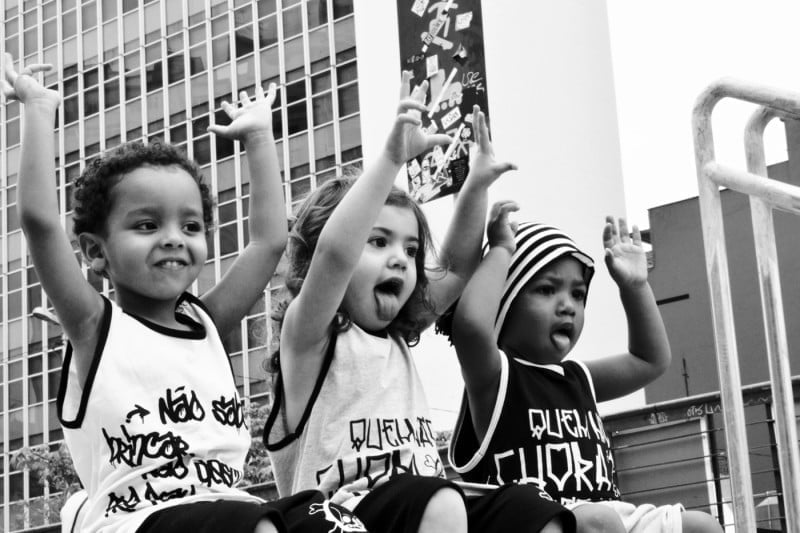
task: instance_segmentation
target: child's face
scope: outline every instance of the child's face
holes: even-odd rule
[[[118,301],[124,308],[126,304],[134,308],[148,302],[174,300],[197,278],[207,257],[207,251],[201,194],[195,181],[186,171],[178,167],[143,166],[128,173],[114,187],[111,194],[112,208],[106,221],[104,234],[99,239],[103,255],[102,260],[103,270],[114,285]]]
[[[395,206],[385,205],[382,209],[370,234],[344,296],[343,306],[355,324],[367,330],[375,331],[383,329],[395,318],[412,293],[416,285],[417,277],[415,258],[420,246],[418,235],[418,225],[415,215],[410,209]]]
[[[512,354],[538,364],[550,364],[560,362],[572,349],[580,336],[584,322],[584,310],[587,288],[584,278],[584,267],[574,258],[565,256],[548,265],[534,276],[525,286],[516,297],[510,308],[501,333],[499,346]]]

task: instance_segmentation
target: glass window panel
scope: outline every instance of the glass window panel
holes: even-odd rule
[[[251,96],[254,92],[253,82],[255,81],[255,58],[251,56],[245,59],[237,61],[236,67],[237,75],[237,86],[239,91],[247,89]]]
[[[107,109],[116,105],[120,103],[119,84],[118,80],[114,79],[105,83],[104,85],[105,107]]]
[[[125,105],[125,109],[126,127],[128,132],[137,128],[140,128],[142,124],[141,109],[141,103],[138,99]]]
[[[99,81],[99,71],[96,67],[91,69],[84,72],[83,77],[84,87],[91,87],[97,85]]]
[[[19,17],[6,17],[5,24],[5,32],[7,36],[15,35],[19,30]]]
[[[232,91],[232,79],[230,69],[230,65],[224,65],[224,66],[214,69],[214,96],[219,97],[225,95],[230,95]],[[226,99],[230,100],[230,96]]]
[[[43,26],[43,46],[46,47],[50,46],[56,43],[57,39],[57,23],[55,19],[46,22]]]
[[[77,33],[77,10],[73,10],[66,13],[62,14],[61,18],[62,22],[62,38],[66,39],[73,36]]]
[[[179,143],[187,140],[187,129],[185,124],[181,124],[170,128],[170,143]]]
[[[274,13],[276,9],[276,0],[258,0],[257,5],[259,18],[260,18],[266,15]]]
[[[315,159],[319,161],[335,153],[335,145],[333,125],[329,125],[321,128],[317,128],[314,132],[315,154]],[[322,170],[319,167],[318,170]]]
[[[24,32],[24,52],[25,56],[31,55],[37,51],[38,47],[38,30],[36,26],[32,27]]]
[[[218,66],[225,62],[230,60],[230,50],[229,39],[227,35],[214,39],[212,42],[212,63],[214,66]]]
[[[122,5],[123,3],[123,13],[126,13],[135,9],[138,7],[138,0],[123,0]]]
[[[73,122],[78,120],[79,116],[79,109],[78,96],[76,95],[72,97],[64,99],[63,109],[64,119],[65,124]]]
[[[229,32],[229,26],[228,17],[226,13],[225,15],[218,17],[214,18],[211,22],[211,29],[212,37],[216,37],[225,34]]]
[[[301,6],[296,6],[285,10],[284,9],[282,18],[283,24],[283,34],[285,40],[301,33],[302,29],[301,10]]]
[[[207,103],[209,99],[208,95],[207,78],[204,74],[191,79],[191,103],[193,107],[196,105],[203,103]]]
[[[47,380],[48,378],[48,399],[56,399],[60,383],[60,379],[61,371],[53,371],[48,373]]]
[[[331,72],[327,71],[323,73],[315,76],[311,78],[312,88],[312,93],[316,94],[331,88],[331,78],[330,73]]]
[[[165,2],[166,14],[166,24],[169,26],[173,24],[181,22],[183,14],[182,11],[182,6],[183,2],[177,2],[174,1],[170,2]]]
[[[346,87],[340,88],[338,92],[339,106],[339,116],[343,117],[359,111],[358,90],[358,84],[353,84]]]
[[[240,8],[239,8],[234,11],[234,22],[235,28],[249,23],[253,21],[253,14],[251,4],[247,4]]]
[[[204,20],[206,16],[205,13],[205,2],[193,1],[195,2],[188,2],[189,25],[192,26],[198,22]]]
[[[164,115],[163,105],[164,103],[164,96],[163,91],[157,91],[147,96],[147,109],[148,123],[151,124],[163,119]]]
[[[116,21],[112,21],[103,25],[103,41],[104,57],[113,56],[117,56],[118,44],[118,35],[116,29]]]
[[[150,63],[164,56],[161,49],[161,43],[157,42],[146,46],[145,51],[145,63]]]
[[[210,140],[208,136],[195,140],[193,144],[194,150],[194,158],[197,163],[201,165],[207,164],[211,161],[210,148]]]
[[[117,0],[102,0],[102,13],[104,22],[108,21],[115,17],[117,13]]]
[[[181,52],[183,52],[184,48],[184,44],[183,33],[178,33],[168,38],[166,42],[167,48],[167,54],[171,54]]]
[[[327,0],[308,0],[306,3],[307,16],[308,20],[308,27],[313,28],[327,22],[328,18],[327,7]]]
[[[105,131],[106,137],[111,137],[119,135],[121,133],[120,112],[120,107],[115,107],[117,108],[107,110],[104,114],[105,126]]]
[[[235,32],[236,57],[241,57],[254,51],[254,36],[252,23],[238,28]]]
[[[161,88],[163,84],[162,62],[159,61],[146,67],[145,72],[147,88],[148,92]]]
[[[354,61],[337,67],[337,79],[340,86],[357,79],[357,63]]]
[[[306,91],[305,80],[300,80],[300,81],[286,85],[285,90],[285,100],[287,104],[290,104],[306,97]]]
[[[144,9],[144,25],[145,33],[148,34],[152,32],[160,32],[160,2],[147,5]],[[180,4],[182,2],[176,2],[167,2],[167,4],[172,3],[176,3]]]
[[[227,0],[211,0],[211,16],[213,17],[222,13],[227,10]]]
[[[12,54],[13,57],[20,57],[19,48],[19,44],[20,42],[17,36],[13,36],[9,38],[6,38],[5,43],[5,51]]]
[[[307,129],[308,128],[308,124],[306,108],[306,101],[301,102],[287,107],[288,134],[291,135]]]
[[[129,100],[129,99],[134,98],[140,96],[141,92],[141,83],[140,76],[138,71],[133,73],[125,76],[125,98]]]
[[[354,20],[351,16],[350,18],[338,21],[335,24],[335,50],[337,54],[345,50],[355,47],[355,39]]]
[[[90,2],[86,3],[81,7],[81,17],[82,27],[84,31],[88,29],[96,27],[97,23],[97,5],[95,1]]]
[[[278,39],[277,28],[277,21],[275,16],[273,15],[259,21],[258,25],[259,31],[259,42],[261,47],[266,47],[276,43]]]
[[[127,13],[123,19],[123,27],[124,49],[126,53],[138,47],[140,43],[140,33],[138,23],[138,13]]]
[[[129,72],[133,70],[138,69],[141,64],[139,52],[135,51],[124,56],[124,68],[125,72]]]
[[[168,75],[168,81],[170,84],[183,79],[185,74],[184,67],[184,58],[182,54],[179,54],[168,57],[167,61]]]
[[[64,81],[64,96],[70,96],[78,92],[79,84],[77,77],[73,77]]]
[[[361,146],[361,138],[360,121],[358,116],[354,116],[343,120],[340,123],[340,136],[341,148],[343,152]]]
[[[285,69],[287,73],[298,68],[302,73],[302,68],[304,64],[303,47],[302,38],[297,38],[285,43],[284,50]]]
[[[309,34],[309,54],[310,62],[313,63],[329,57],[329,36],[327,27],[323,27],[314,31]]]
[[[10,146],[18,144],[20,141],[20,123],[19,119],[17,119],[8,122],[6,126],[7,138],[6,136],[7,145]]]
[[[83,48],[84,66],[91,66],[97,64],[98,60],[97,30],[91,30],[83,34]]]
[[[31,405],[44,401],[42,393],[42,378],[41,374],[34,376],[29,376],[27,381],[28,383],[28,404]]]
[[[14,361],[8,364],[9,380],[16,380],[21,378],[23,373],[23,361],[19,360],[18,361]],[[20,391],[19,401],[21,402],[21,393]]]
[[[9,382],[8,388],[9,394],[9,409],[17,408],[22,406],[23,383],[21,380]]]
[[[353,11],[353,0],[333,0],[333,14],[335,19],[339,18],[352,13]]]
[[[220,255],[222,256],[233,253],[238,251],[238,240],[237,223],[220,226],[219,232],[220,244]],[[238,336],[238,328],[236,332]],[[241,345],[239,345],[239,349],[241,349]]]
[[[173,116],[181,112],[185,111],[186,107],[185,87],[185,83],[181,83],[168,89],[169,97],[169,109]]]
[[[202,45],[190,48],[189,54],[190,68],[190,74],[196,74],[205,71],[207,67],[207,63],[205,51],[205,47]]]
[[[261,76],[262,80],[268,80],[272,78],[276,78],[279,74],[279,64],[278,47],[273,47],[266,50],[261,50],[260,54]]]
[[[309,162],[308,145],[308,134],[303,134],[289,139],[290,164],[292,168],[307,164]]]
[[[206,34],[206,27],[204,23],[189,30],[189,42],[190,46],[205,43],[207,37]]]
[[[84,91],[84,114],[88,116],[89,115],[99,112],[99,91],[97,87],[92,88]]]

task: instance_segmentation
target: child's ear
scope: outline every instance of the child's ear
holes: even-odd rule
[[[104,274],[106,266],[106,260],[103,249],[102,240],[99,236],[93,233],[85,232],[78,236],[79,245],[84,259],[91,269],[96,273],[100,275]]]

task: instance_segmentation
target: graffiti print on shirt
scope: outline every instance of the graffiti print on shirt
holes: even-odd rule
[[[515,481],[534,484],[557,499],[570,500],[576,498],[596,499],[599,495],[605,498],[619,498],[619,491],[614,480],[614,462],[609,440],[604,430],[599,415],[595,412],[553,408],[549,409],[528,409],[527,422],[531,440],[523,447],[517,447],[494,453],[494,460],[500,483]]]

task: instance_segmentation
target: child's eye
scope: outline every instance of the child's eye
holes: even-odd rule
[[[203,230],[203,226],[200,222],[192,221],[194,222],[189,222],[184,225],[184,229],[188,232],[193,233],[201,232]]]
[[[538,293],[539,294],[547,296],[551,295],[555,293],[555,290],[553,286],[549,285],[540,285],[536,287],[535,286],[534,292]]]
[[[372,237],[369,242],[373,245],[377,247],[385,247],[387,244],[387,239],[384,237]]]
[[[406,248],[406,252],[409,257],[414,258],[416,257],[419,251],[418,247],[414,246],[410,246]]]
[[[581,289],[577,289],[573,291],[573,297],[576,301],[580,301],[581,302],[585,301],[586,297],[587,294],[585,290]]]
[[[134,229],[141,231],[152,231],[157,228],[156,224],[152,221],[140,221],[134,225]]]

